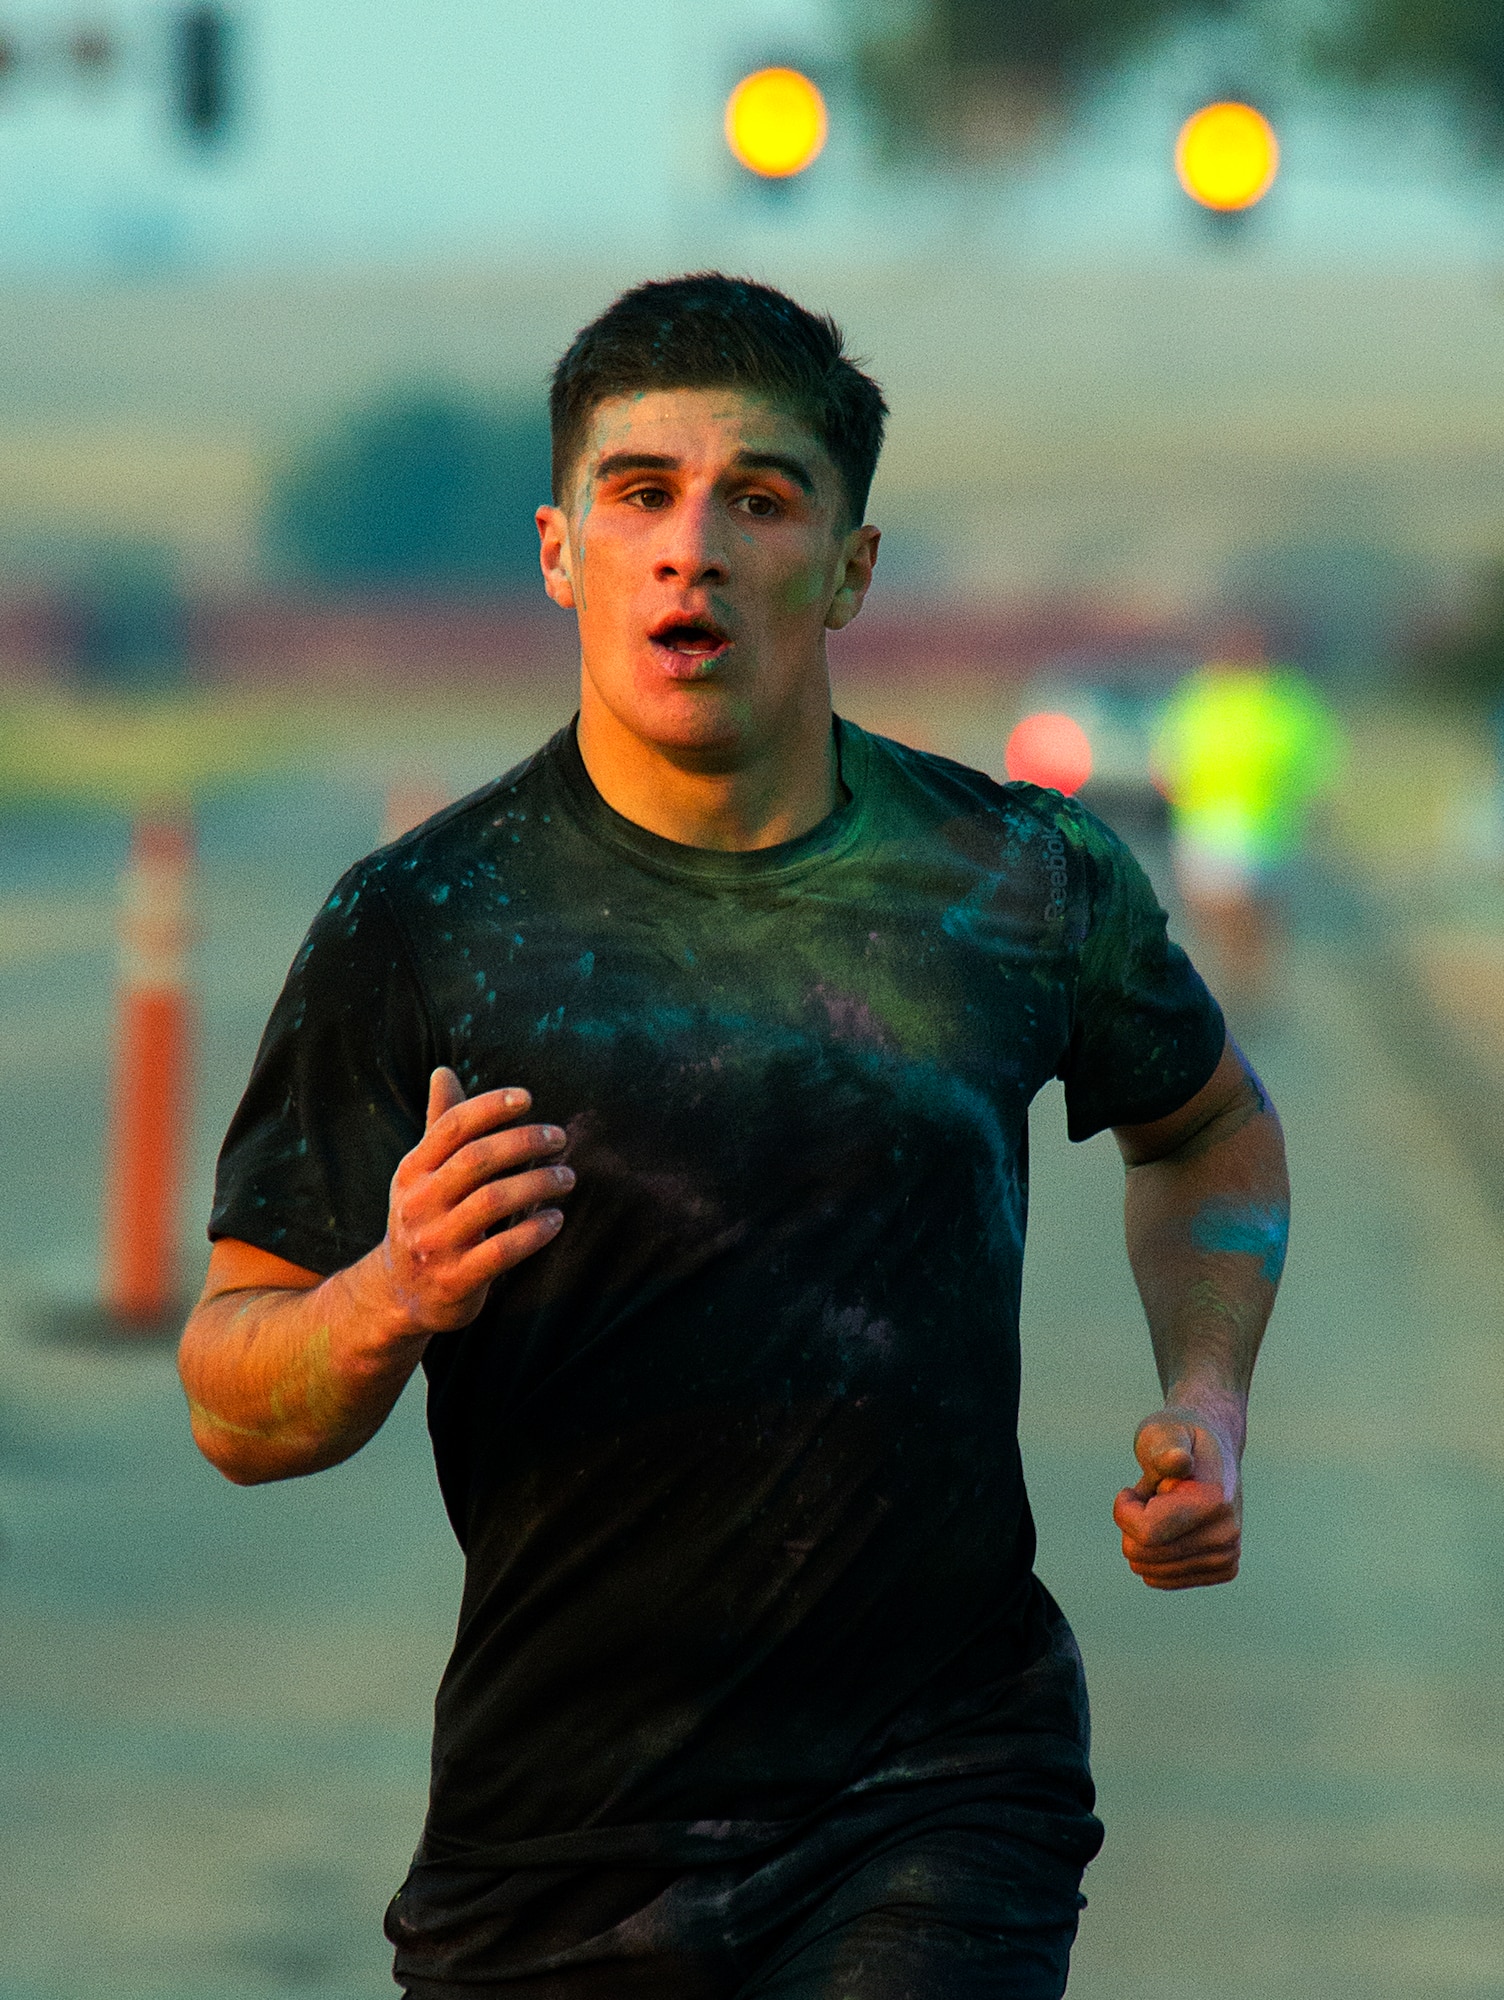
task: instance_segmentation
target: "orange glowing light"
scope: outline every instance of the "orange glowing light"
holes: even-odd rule
[[[1201,205],[1218,212],[1234,212],[1252,207],[1270,190],[1279,169],[1279,145],[1270,122],[1252,106],[1232,100],[1209,104],[1191,116],[1180,131],[1175,148],[1175,167],[1184,190]]]
[[[1025,717],[1015,727],[1006,745],[1005,766],[1009,779],[1022,780],[1067,794],[1076,793],[1091,777],[1093,752],[1085,730],[1071,717],[1062,713],[1040,712]]]
[[[828,122],[824,98],[816,85],[799,71],[773,66],[744,77],[731,94],[725,110],[725,137],[732,153],[743,166],[765,178],[788,178],[805,170],[821,152],[827,138]]]

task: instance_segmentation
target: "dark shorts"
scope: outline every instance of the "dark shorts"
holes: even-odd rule
[[[606,1921],[585,1944],[537,1957],[500,1978],[452,1962],[437,1979],[399,1970],[409,2000],[983,2000],[1061,2000],[1081,1907],[1082,1859],[1022,1835],[976,1809],[894,1833],[832,1869],[804,1852],[739,1871],[692,1871],[663,1881],[623,1875],[537,1885],[539,1918],[555,1894],[573,1909],[573,1932],[586,1902]],[[566,1914],[555,1902],[553,1921]]]
[[[1057,2000],[1064,1993],[1080,1907],[1079,1870],[1065,1877],[1056,1865],[1042,1871],[1023,1843],[998,1835],[937,1831],[884,1853],[858,1869],[737,1992],[740,2000],[984,2000]]]

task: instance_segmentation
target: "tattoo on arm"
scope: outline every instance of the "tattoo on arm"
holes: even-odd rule
[[[1237,1096],[1202,1125],[1168,1150],[1142,1159],[1129,1159],[1128,1169],[1131,1173],[1141,1166],[1157,1164],[1161,1159],[1172,1159],[1179,1165],[1189,1165],[1228,1141],[1258,1118],[1273,1114],[1273,1106],[1257,1077],[1245,1068],[1242,1084]]]

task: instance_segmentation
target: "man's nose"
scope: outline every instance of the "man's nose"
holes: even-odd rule
[[[728,561],[714,500],[687,496],[670,512],[653,570],[658,581],[674,581],[686,586],[727,581]]]

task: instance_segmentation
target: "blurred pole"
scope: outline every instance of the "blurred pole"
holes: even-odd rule
[[[174,24],[174,106],[181,129],[199,146],[213,146],[224,139],[234,111],[232,70],[234,31],[228,10],[218,5],[200,4],[181,10]]]
[[[123,1327],[155,1325],[179,1304],[178,1214],[190,1108],[192,1013],[186,970],[194,848],[187,819],[145,814],[134,825],[130,859],[121,884],[120,938],[121,952],[115,1028],[115,1064],[106,1160],[102,1302],[107,1314]]]

